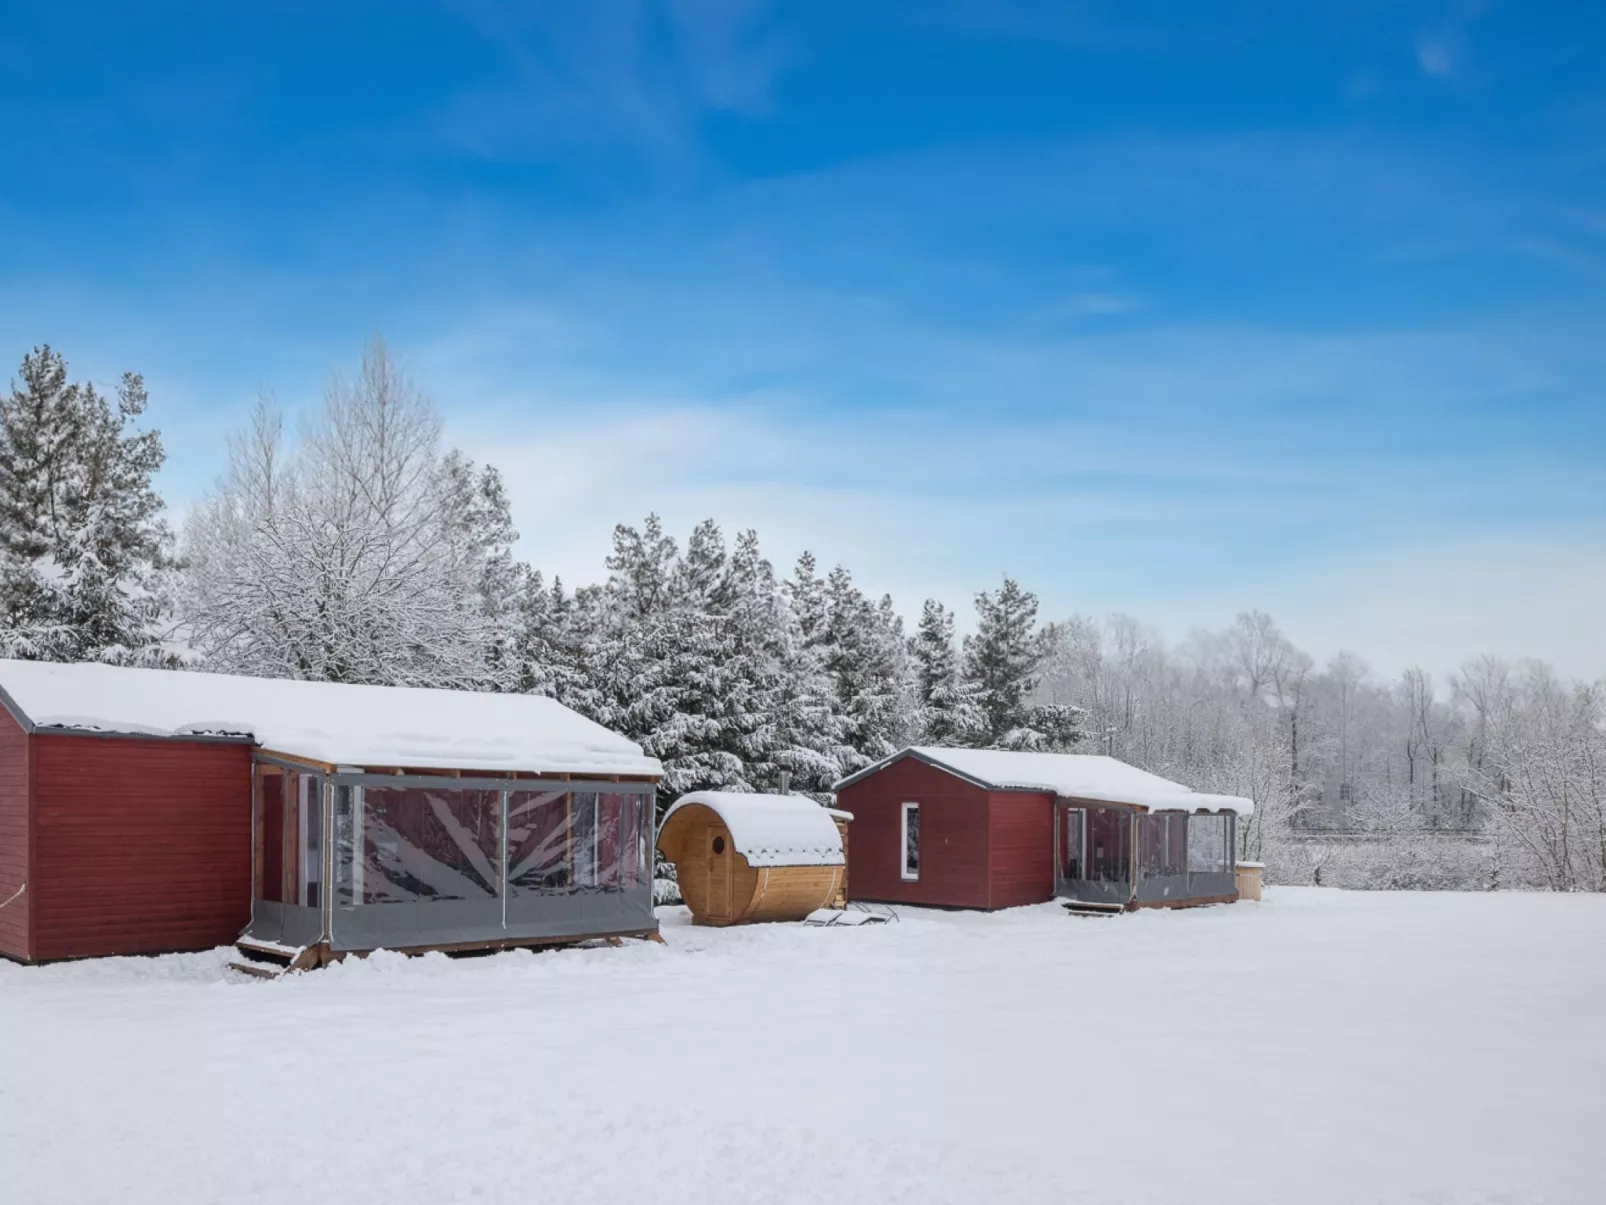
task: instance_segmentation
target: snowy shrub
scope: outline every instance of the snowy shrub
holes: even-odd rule
[[[683,903],[683,899],[679,890],[677,872],[674,863],[665,858],[661,852],[655,851],[654,904],[658,905]]]
[[[1383,840],[1361,841],[1336,845],[1323,872],[1324,885],[1360,890],[1488,890],[1493,886],[1495,850],[1492,842],[1425,835],[1416,835]]]

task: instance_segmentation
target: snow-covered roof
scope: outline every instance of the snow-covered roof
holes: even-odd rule
[[[733,846],[754,867],[809,866],[832,866],[845,864],[841,838],[831,811],[804,796],[702,791],[682,795],[666,813],[660,829],[666,829],[677,810],[693,805],[702,805],[714,811],[729,830]]]
[[[927,747],[909,747],[836,784],[837,791],[906,756],[913,756],[990,789],[1040,791],[1068,798],[1143,806],[1153,811],[1193,811],[1227,810],[1246,815],[1253,812],[1253,803],[1246,798],[1201,793],[1108,756]]]
[[[638,745],[550,699],[539,696],[264,679],[201,672],[114,667],[96,663],[63,664],[0,659],[0,688],[19,719],[35,728],[171,737],[200,736],[238,737],[277,752],[337,765],[619,775],[660,775],[660,762],[644,755]]]

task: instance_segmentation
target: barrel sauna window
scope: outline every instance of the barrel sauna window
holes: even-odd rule
[[[906,881],[917,881],[919,876],[920,850],[920,812],[918,803],[908,802],[902,805],[901,814],[901,843],[902,855],[901,878]]]

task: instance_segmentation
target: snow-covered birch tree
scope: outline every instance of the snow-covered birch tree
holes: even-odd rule
[[[348,682],[485,688],[499,684],[494,654],[503,608],[516,596],[499,573],[512,533],[499,478],[441,450],[438,414],[376,337],[367,350],[355,380],[332,380],[320,412],[293,446],[285,440],[282,418],[270,401],[258,402],[244,431],[231,438],[227,472],[185,525],[183,614],[193,643],[213,668],[250,674]]]

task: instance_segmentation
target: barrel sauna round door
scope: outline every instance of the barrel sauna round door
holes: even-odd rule
[[[707,905],[708,919],[714,921],[725,921],[730,919],[733,884],[733,869],[734,855],[728,834],[722,825],[710,826],[707,853]]]

